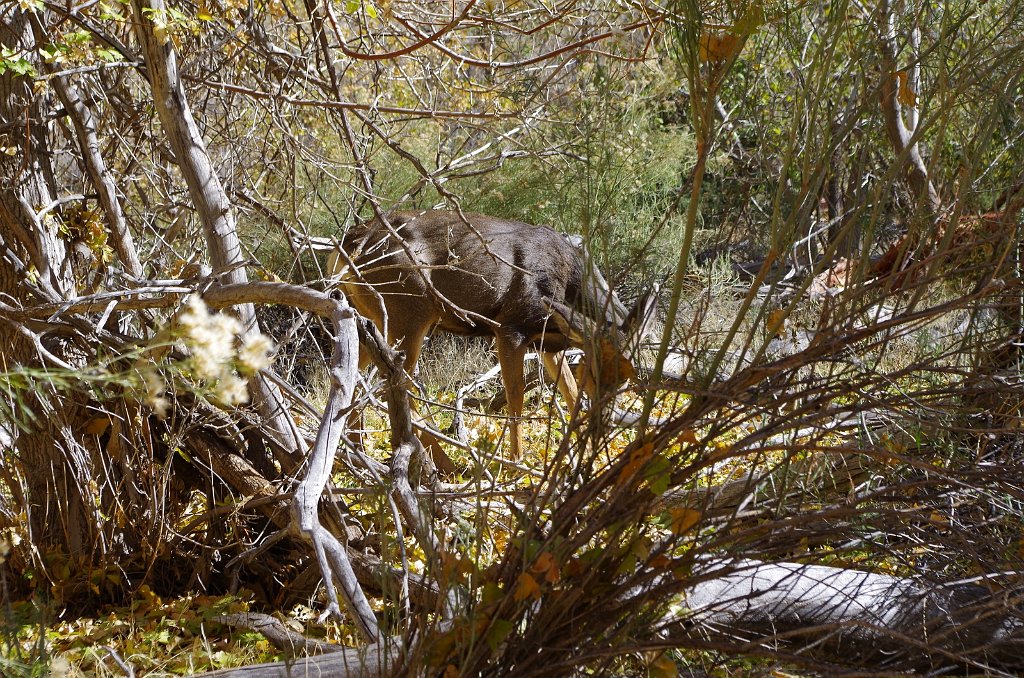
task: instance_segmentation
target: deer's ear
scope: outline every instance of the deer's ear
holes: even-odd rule
[[[578,368],[576,374],[580,389],[594,398],[603,390],[612,389],[635,377],[635,369],[609,332],[602,332],[593,321],[563,304],[553,300],[546,300],[550,311],[552,321],[563,335],[577,346],[585,347],[585,356]]]

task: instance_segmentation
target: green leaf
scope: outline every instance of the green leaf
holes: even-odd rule
[[[124,21],[125,17],[118,9],[105,2],[101,2],[99,6],[100,8],[100,19],[107,20]]]
[[[504,596],[504,592],[499,584],[493,582],[489,582],[484,586],[481,599],[484,604],[494,602],[500,599]]]
[[[15,74],[23,76],[35,76],[35,70],[31,64],[27,60],[22,58],[17,60],[10,64],[10,68]]]
[[[230,653],[223,650],[218,650],[210,656],[211,662],[215,667],[224,667],[234,664],[233,657]]]
[[[500,619],[495,619],[488,630],[486,640],[492,652],[496,652],[498,647],[508,636],[514,628],[513,622]]]
[[[91,42],[92,38],[91,34],[85,30],[79,30],[68,33],[63,36],[65,42],[69,44],[85,44]]]
[[[98,56],[104,61],[108,63],[113,63],[122,60],[123,57],[119,51],[111,49],[104,49],[102,48],[97,51]]]
[[[525,556],[527,560],[533,560],[544,546],[540,541],[530,539],[526,542],[525,549]]]
[[[664,494],[668,489],[671,478],[671,472],[672,464],[665,456],[659,454],[650,461],[645,469],[644,476],[650,491],[657,496]]]

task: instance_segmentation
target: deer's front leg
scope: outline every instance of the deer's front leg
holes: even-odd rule
[[[510,456],[514,461],[521,458],[523,446],[523,438],[520,424],[524,404],[525,388],[524,360],[527,348],[519,336],[497,336],[496,345],[502,376],[502,380],[505,388],[509,418],[510,444]]]
[[[567,409],[570,414],[574,411],[579,397],[579,390],[577,382],[569,365],[564,350],[554,353],[546,352],[542,353],[542,359],[548,375],[553,381],[566,402]]]

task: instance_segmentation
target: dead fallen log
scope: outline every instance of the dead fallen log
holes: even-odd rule
[[[758,561],[709,559],[694,569],[693,576],[708,578],[685,591],[686,611],[671,620],[664,631],[682,647],[722,647],[724,643],[741,653],[780,650],[833,661],[844,666],[869,666],[874,669],[902,671],[927,667],[967,666],[989,670],[995,667],[1012,673],[1024,670],[1024,588],[991,589],[972,582],[933,583],[918,579],[826,566],[795,563],[767,563]]]
[[[398,638],[391,638],[388,643],[367,645],[359,648],[345,648],[338,652],[283,661],[233,668],[223,669],[203,674],[210,678],[294,678],[298,676],[315,676],[319,678],[363,678],[404,675],[400,670],[399,662],[403,646]]]

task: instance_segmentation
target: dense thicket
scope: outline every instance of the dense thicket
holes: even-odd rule
[[[645,3],[478,1],[456,3],[121,0],[67,4],[0,1],[0,537],[7,600],[34,596],[47,623],[130,601],[142,589],[168,595],[251,591],[253,612],[286,610],[301,601],[346,619],[363,650],[312,660],[338,675],[383,665],[423,674],[482,675],[662,672],[756,661],[822,672],[962,667],[995,673],[1021,670],[1024,461],[1022,457],[1020,209],[1024,204],[1024,4],[999,2]],[[541,388],[528,427],[530,452],[521,463],[503,458],[502,424],[476,396],[467,436],[451,392],[490,367],[486,350],[465,343],[427,359],[411,397],[401,355],[350,312],[324,257],[353,223],[395,210],[435,207],[484,213],[579,233],[611,284],[629,300],[659,284],[664,331],[652,340],[632,389],[567,413]],[[461,473],[438,474],[412,431],[431,426]],[[377,371],[357,379],[356,341]]]

